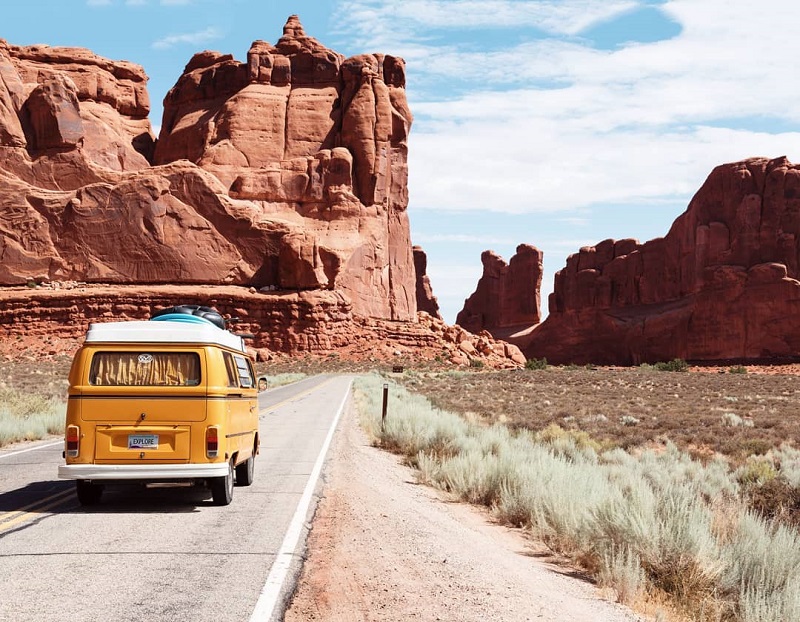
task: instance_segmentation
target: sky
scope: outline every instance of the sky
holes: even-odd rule
[[[759,4],[732,0],[29,0],[4,5],[0,37],[15,45],[43,44],[85,47],[110,59],[131,61],[143,66],[150,79],[151,123],[159,131],[162,99],[194,53],[206,49],[229,53],[242,62],[253,40],[276,42],[289,15],[298,14],[307,34],[345,56],[377,52],[403,57],[406,61],[407,95],[414,118],[409,145],[409,211],[413,243],[423,246],[428,256],[428,272],[445,320],[452,324],[482,274],[480,254],[490,248],[509,261],[519,243],[533,244],[545,253],[541,311],[545,314],[555,272],[563,267],[569,254],[608,238],[646,240],[665,235],[715,166],[751,157],[786,157],[800,163],[800,76],[792,62],[800,53],[800,4],[794,0],[767,0]]]

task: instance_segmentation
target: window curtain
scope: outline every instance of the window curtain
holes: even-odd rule
[[[93,357],[89,380],[92,385],[103,386],[197,386],[200,382],[200,367],[199,356],[195,353],[158,353],[136,352],[97,352]]]

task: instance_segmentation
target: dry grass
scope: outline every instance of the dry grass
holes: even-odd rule
[[[668,602],[668,608],[658,607],[658,619],[689,619],[701,622],[786,622],[800,619],[800,583],[795,576],[800,560],[800,533],[774,512],[773,501],[782,497],[790,511],[796,498],[792,491],[800,481],[800,452],[787,444],[734,470],[723,456],[696,461],[669,442],[659,449],[649,441],[633,450],[599,448],[590,435],[582,430],[566,431],[551,423],[533,432],[518,422],[515,429],[486,423],[493,418],[472,402],[465,418],[454,415],[451,408],[430,405],[420,392],[408,393],[390,382],[391,414],[383,426],[379,417],[381,377],[359,378],[356,394],[364,425],[380,445],[404,455],[408,463],[419,468],[418,480],[452,493],[457,498],[488,507],[499,522],[523,528],[553,550],[562,553],[614,591],[618,600],[639,606]],[[479,384],[495,374],[446,374],[455,383],[441,391],[449,400],[460,402],[459,387]],[[765,508],[758,514],[753,494],[757,490],[764,494]],[[418,374],[407,374],[403,381],[420,389]],[[731,416],[724,428],[748,429]],[[425,380],[438,380],[440,374],[425,374]]]
[[[800,382],[795,375],[743,373],[679,373],[639,369],[574,369],[551,367],[547,369],[482,373],[407,373],[398,379],[406,387],[429,397],[435,406],[492,423],[503,423],[513,428],[540,431],[554,425],[564,429],[584,432],[605,447],[620,447],[630,450],[656,447],[670,441],[697,458],[705,459],[720,453],[739,463],[754,454],[761,455],[784,442],[800,439]]]

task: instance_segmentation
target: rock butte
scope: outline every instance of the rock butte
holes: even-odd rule
[[[243,64],[229,55],[206,51],[194,55],[165,99],[162,128],[157,142],[152,135],[146,73],[136,64],[102,58],[85,49],[44,46],[21,47],[0,41],[0,329],[12,335],[82,334],[90,320],[147,317],[155,308],[181,303],[217,303],[223,311],[243,318],[241,326],[255,333],[254,347],[292,352],[323,352],[340,346],[374,320],[418,324],[417,291],[425,293],[425,309],[436,315],[427,275],[416,272],[407,213],[407,139],[413,118],[406,102],[404,61],[389,55],[367,54],[346,58],[306,35],[296,15],[290,17],[277,44],[254,41]],[[524,362],[519,351],[500,345],[492,360],[499,366]],[[474,344],[492,337],[467,336],[459,329],[457,337]],[[438,335],[427,315],[420,325]],[[45,283],[47,292],[25,287]]]
[[[422,247],[418,246],[412,247],[417,284],[416,289],[417,307],[419,311],[424,311],[434,318],[441,319],[440,309],[437,298],[434,296],[429,277],[427,275],[427,257]]]
[[[677,218],[666,236],[641,244],[634,240],[606,240],[570,256],[565,267],[556,274],[548,317],[526,337],[522,348],[529,358],[544,358],[553,363],[632,365],[680,358],[692,361],[785,361],[797,358],[800,349],[800,169],[783,158],[772,159],[758,158],[717,166],[693,198],[685,212]]]
[[[522,244],[516,248],[516,253],[507,264],[502,258],[492,251],[486,251],[482,254],[483,274],[479,281],[475,292],[466,300],[463,308],[458,314],[456,323],[472,333],[486,330],[496,337],[512,339],[519,345],[524,344],[525,338],[517,333],[529,334],[528,328],[540,323],[540,295],[543,253],[532,245]]]

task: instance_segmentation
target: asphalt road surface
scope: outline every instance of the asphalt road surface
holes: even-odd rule
[[[74,482],[56,479],[64,443],[50,440],[0,451],[0,622],[96,621],[238,621],[279,620],[301,564],[308,519],[316,503],[317,477],[336,422],[349,392],[349,377],[317,376],[292,385],[259,394],[261,446],[252,487],[236,487],[230,506],[214,507],[206,490],[181,488],[107,489],[99,506],[81,508],[74,493]]]

